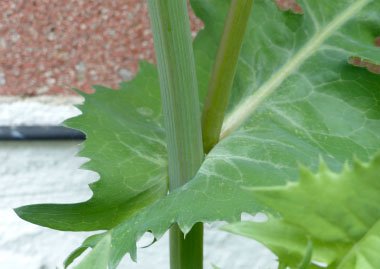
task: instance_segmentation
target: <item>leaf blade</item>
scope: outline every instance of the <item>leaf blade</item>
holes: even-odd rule
[[[263,243],[277,255],[282,263],[294,268],[298,268],[298,263],[306,249],[308,239],[313,242],[313,248],[312,261],[325,263],[334,268],[376,268],[380,266],[380,260],[377,254],[380,247],[380,182],[378,178],[380,171],[380,155],[377,155],[371,163],[367,164],[356,163],[354,168],[345,168],[341,173],[337,174],[328,169],[325,163],[321,165],[319,172],[315,174],[304,168],[299,182],[286,184],[286,186],[276,187],[252,188],[252,193],[261,201],[281,215],[277,218],[271,218],[269,222],[263,223],[238,223],[225,227],[227,231],[253,238]]]
[[[167,194],[167,168],[165,134],[162,125],[160,99],[158,85],[157,72],[153,66],[142,62],[140,74],[132,81],[121,85],[121,89],[116,91],[103,87],[98,86],[96,94],[92,95],[85,95],[85,103],[80,106],[82,114],[65,122],[68,127],[80,129],[87,135],[79,156],[91,159],[81,167],[99,173],[101,179],[89,185],[94,195],[87,201],[74,204],[44,204],[21,207],[15,210],[20,217],[30,222],[60,230],[79,231],[89,231],[109,229],[136,213],[140,209],[156,201]]]

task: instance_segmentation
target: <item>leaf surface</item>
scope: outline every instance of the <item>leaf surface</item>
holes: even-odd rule
[[[115,136],[122,132],[132,133],[134,138],[125,146],[120,139],[115,141],[115,150],[126,159],[136,158],[145,165],[138,166],[131,162],[122,173],[113,176],[114,162],[119,163],[122,157],[108,158],[106,154],[97,157],[105,166],[93,165],[90,169],[98,171],[101,177],[94,195],[105,196],[94,208],[96,212],[104,203],[108,205],[100,223],[95,224],[99,217],[84,212],[67,221],[67,216],[61,215],[62,206],[46,206],[49,210],[47,215],[44,206],[27,207],[17,210],[20,216],[35,223],[57,229],[77,230],[110,229],[103,236],[111,236],[110,268],[115,268],[123,256],[128,252],[135,258],[136,250],[135,242],[145,231],[150,231],[158,238],[174,223],[178,223],[186,233],[194,223],[201,221],[209,222],[217,220],[238,221],[242,212],[254,213],[266,207],[247,190],[251,187],[281,185],[297,179],[299,162],[314,170],[321,155],[334,171],[338,171],[354,154],[366,162],[380,147],[380,76],[349,64],[350,57],[354,56],[380,63],[380,48],[374,45],[374,40],[379,34],[377,26],[380,7],[379,1],[363,0],[342,0],[337,3],[326,0],[298,1],[304,11],[304,15],[280,12],[272,0],[263,0],[256,3],[249,24],[239,63],[230,104],[223,127],[222,139],[208,155],[195,178],[183,187],[166,196],[166,157],[158,97],[145,100],[144,96],[158,92],[157,78],[154,70],[147,71],[145,66],[135,82],[126,86],[117,94],[103,92],[90,97],[98,102],[92,109],[104,114],[101,118],[117,117],[117,127],[109,125]],[[196,14],[205,22],[205,29],[200,32],[194,44],[201,99],[204,97],[230,1],[226,0],[193,0],[192,4]],[[136,104],[152,110],[151,120],[142,130],[139,122],[145,118],[128,116],[138,114]],[[93,139],[99,143],[85,145],[86,156],[93,158],[97,149],[102,146],[103,140],[88,136],[88,142]],[[101,104],[105,103],[117,104],[120,100],[120,109],[105,113]],[[101,122],[83,122],[78,127],[85,125],[96,134]],[[116,204],[112,199],[113,191],[119,195]],[[153,146],[145,148],[145,141],[151,142]],[[103,192],[101,184],[110,184]],[[67,211],[70,218],[72,208]],[[361,25],[358,33],[356,25]],[[127,174],[133,175],[124,180]],[[145,140],[141,136],[150,137]]]
[[[82,168],[98,172],[101,180],[90,185],[93,195],[90,200],[79,204],[58,205],[52,204],[27,206],[17,209],[17,213],[23,218],[41,225],[60,230],[81,231],[91,231],[111,228],[161,197],[167,194],[167,168],[165,134],[162,124],[160,97],[156,67],[142,62],[140,74],[131,82],[121,84],[121,88],[116,91],[99,86],[95,87],[97,94],[85,95],[85,103],[79,107],[83,114],[64,123],[69,127],[78,129],[86,133],[86,140],[79,155],[90,159]]]
[[[76,269],[100,269],[107,268],[111,247],[111,239],[110,235],[106,235],[101,239],[91,252],[91,253],[84,258],[79,265],[74,268]]]
[[[341,174],[336,174],[328,169],[325,164],[321,165],[318,173],[314,174],[306,168],[302,169],[300,181],[277,187],[253,188],[252,193],[256,198],[280,214],[277,218],[271,217],[269,221],[264,223],[243,222],[227,226],[223,229],[231,232],[253,238],[264,244],[278,256],[280,263],[297,269],[299,262],[305,254],[308,241],[312,241],[312,261],[326,264],[332,268],[359,269],[380,268],[380,258],[378,254],[380,247],[380,156],[378,155],[368,166],[356,162],[352,169],[346,166]]]

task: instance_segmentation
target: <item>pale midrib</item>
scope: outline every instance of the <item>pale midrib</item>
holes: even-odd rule
[[[266,82],[252,95],[238,105],[236,109],[226,117],[221,132],[220,139],[224,138],[240,127],[243,122],[251,116],[254,111],[258,108],[260,104],[278,88],[287,77],[299,68],[308,58],[312,56],[317,49],[338,29],[350,19],[372,0],[358,0],[338,16],[325,27],[316,33],[304,47],[289,61]]]

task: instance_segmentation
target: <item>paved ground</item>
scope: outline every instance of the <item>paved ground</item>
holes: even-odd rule
[[[151,32],[149,28],[149,21],[145,1],[138,0],[9,0],[0,0],[0,95],[11,95],[32,96],[46,94],[69,93],[69,87],[75,87],[88,90],[92,84],[101,84],[111,86],[117,86],[120,81],[131,78],[137,69],[138,61],[143,59],[152,61],[154,57]],[[192,16],[193,30],[197,29],[200,25]]]

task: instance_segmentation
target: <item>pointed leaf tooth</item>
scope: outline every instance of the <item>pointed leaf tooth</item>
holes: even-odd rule
[[[343,165],[342,174],[346,174],[351,172],[352,170],[350,163],[347,161],[345,161]]]
[[[372,163],[373,166],[380,166],[380,153],[377,153],[373,159],[371,163]]]
[[[354,156],[353,163],[353,170],[358,173],[359,173],[365,169],[366,167],[365,163],[360,160],[357,156]]]
[[[314,180],[314,176],[312,172],[309,168],[304,165],[299,165],[300,180],[300,184],[307,184],[311,181]]]
[[[84,98],[85,98],[91,94],[85,92],[85,91],[79,89],[79,88],[72,87],[69,89],[78,95]]]
[[[145,70],[153,68],[155,69],[155,65],[152,64],[145,60],[139,60],[138,65],[138,70]]]
[[[190,225],[189,224],[181,223],[182,222],[178,223],[178,225],[180,229],[183,233],[185,236],[186,238],[186,236],[190,231],[191,229],[194,225],[194,223]]]
[[[84,258],[75,268],[76,269],[107,269],[108,267],[109,262],[111,253],[111,235],[107,234],[103,236],[103,237],[95,246],[91,252],[87,255]]]
[[[96,92],[101,91],[99,92],[104,91],[115,91],[115,90],[102,85],[93,85],[92,87],[95,91]],[[92,95],[92,96],[96,97],[93,95]]]
[[[131,258],[134,262],[137,262],[137,247],[135,243],[134,245],[130,251],[129,250],[129,254]],[[135,241],[137,241],[136,239]]]
[[[70,255],[65,259],[63,264],[65,269],[66,269],[73,263],[75,259],[81,256],[88,248],[89,247],[85,247],[81,246],[82,247],[79,247],[73,251],[72,251]]]
[[[320,155],[319,158],[319,173],[324,174],[326,174],[330,172],[330,168],[328,166],[324,158]]]

